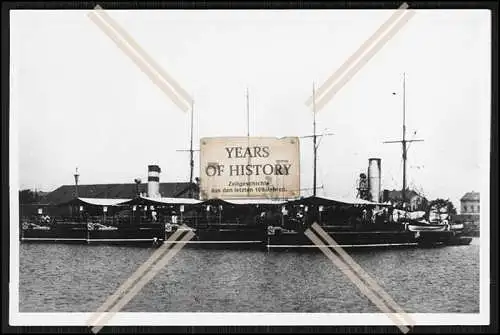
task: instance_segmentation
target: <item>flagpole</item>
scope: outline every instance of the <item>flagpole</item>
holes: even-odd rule
[[[246,107],[247,127],[247,146],[250,146],[250,132],[249,119],[250,121],[249,114],[250,114],[249,109],[249,96],[248,85],[246,88]],[[249,191],[249,187],[247,187],[247,197],[249,197],[250,196]],[[250,166],[251,160],[250,155],[248,158],[248,163]],[[248,182],[250,182],[250,176],[248,176]]]

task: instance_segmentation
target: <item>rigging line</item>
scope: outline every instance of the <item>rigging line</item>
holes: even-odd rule
[[[320,161],[319,156],[320,158],[319,150],[317,150],[316,157],[317,165],[317,169],[319,169],[320,174],[319,172],[320,177],[321,185],[324,185],[324,171],[323,167],[319,164]]]
[[[325,179],[326,181],[325,175],[324,168],[320,166],[319,165],[320,175],[320,184],[323,186],[325,185]],[[324,187],[322,190],[323,197],[325,194],[325,192]]]
[[[395,179],[394,174],[391,174],[391,178],[393,183],[393,189],[397,189],[399,187],[398,183],[400,183]],[[401,157],[400,166],[398,169],[398,171],[401,171],[403,166],[403,160]]]
[[[417,131],[414,131],[413,134],[412,138],[408,141],[407,147],[407,151],[408,151],[413,143],[414,142],[410,142],[414,140],[417,134]]]

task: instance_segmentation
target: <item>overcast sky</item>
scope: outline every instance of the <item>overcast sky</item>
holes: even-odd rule
[[[367,169],[369,156],[382,158],[382,188],[394,189],[402,186],[401,145],[381,142],[400,138],[402,118],[402,73],[406,71],[407,121],[408,137],[425,139],[409,146],[408,183],[430,198],[448,197],[455,202],[467,191],[480,190],[489,173],[490,91],[490,20],[488,11],[445,10],[418,12],[356,75],[317,115],[318,131],[325,129],[336,134],[322,140],[318,153],[318,196],[355,196],[356,178]],[[162,167],[161,181],[187,181],[189,177],[189,153],[175,151],[189,148],[189,114],[181,111],[87,16],[88,11],[11,11],[11,106],[12,126],[18,133],[19,187],[50,191],[64,184],[72,184],[75,167],[79,168],[81,184],[104,183],[131,183],[135,177],[146,178],[148,164],[156,163]],[[250,131],[252,136],[304,136],[312,133],[312,114],[304,102],[311,94],[313,82],[319,87],[394,11],[317,10],[306,11],[109,11],[108,13],[195,99],[195,148],[203,136],[246,136],[245,87],[250,91]],[[301,139],[301,188],[312,187],[312,140]],[[199,175],[196,153],[195,176]]]

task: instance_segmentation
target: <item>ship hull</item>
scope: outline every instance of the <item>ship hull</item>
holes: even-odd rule
[[[131,226],[110,229],[88,230],[85,224],[67,224],[47,229],[39,229],[23,230],[21,236],[21,242],[46,243],[99,244],[160,246],[164,241],[170,244],[181,243],[190,248],[255,249],[267,248],[278,249],[301,248],[315,247],[315,245],[307,236],[304,229],[289,230],[279,227],[241,226],[228,228],[215,227],[191,229],[195,236],[189,241],[174,240],[169,239],[176,230],[165,231],[165,226],[161,224],[155,224]],[[463,239],[454,231],[439,228],[433,229],[403,226],[404,225],[380,225],[334,226],[322,225],[322,229],[331,238],[322,240],[321,245],[346,248],[363,247],[385,247],[414,246],[429,247],[443,245],[464,245],[469,244],[471,240]]]
[[[402,225],[378,225],[365,226],[361,225],[352,227],[348,226],[322,226],[322,230],[330,237],[329,241],[323,240],[321,245],[327,245],[331,247],[353,248],[364,247],[392,247],[415,246],[427,247],[451,244],[453,239],[458,240],[455,231],[438,230],[424,231],[410,231]],[[306,234],[304,229],[298,230],[288,230],[279,228],[273,229],[245,229],[192,229],[195,235],[193,239],[184,244],[188,247],[205,248],[252,248],[283,249],[316,247]],[[465,241],[455,242],[455,246],[459,243],[466,244]],[[173,233],[172,231],[167,237]]]
[[[151,246],[154,244],[161,244],[165,238],[165,233],[164,226],[159,224],[119,227],[109,227],[106,229],[100,229],[88,230],[86,224],[74,223],[66,223],[64,224],[58,224],[48,229],[32,229],[22,230],[20,238],[21,242],[28,243],[55,243],[78,244],[88,244],[127,245],[142,245]]]

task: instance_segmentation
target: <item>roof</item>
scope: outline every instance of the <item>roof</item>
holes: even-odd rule
[[[333,201],[339,202],[352,205],[363,205],[382,206],[390,206],[390,204],[383,203],[373,202],[367,200],[356,198],[351,198],[344,197],[340,198],[327,198]]]
[[[470,191],[472,192],[468,192],[459,200],[464,201],[480,201],[480,193],[478,192]]]
[[[231,200],[225,200],[226,202],[237,205],[281,205],[286,203],[287,202],[282,200],[264,199],[233,199]]]
[[[103,198],[82,198],[78,197],[80,198],[74,198],[68,202],[59,204],[60,205],[83,205],[104,206],[116,206],[124,203],[130,200],[131,199],[125,199]]]
[[[133,199],[136,195],[136,184],[132,183],[125,184],[100,184],[78,185],[78,195],[83,198],[119,199]],[[75,189],[75,185],[63,185],[46,195],[42,200],[45,203],[54,205],[68,202],[76,197],[74,193]],[[173,183],[160,183],[160,194],[165,197],[179,197],[188,194],[189,189],[197,189],[197,184],[186,182],[175,182]],[[143,183],[139,185],[139,192],[143,193],[147,192],[147,183]]]
[[[389,206],[389,204],[380,203],[372,202],[366,200],[360,199],[342,198],[320,197],[316,197],[312,196],[310,197],[304,198],[289,202],[292,203],[298,203],[303,204],[301,203],[316,205],[330,206],[333,205],[354,205],[383,206]]]
[[[158,206],[165,205],[186,205],[197,204],[202,201],[196,199],[190,198],[175,198],[169,197],[153,198],[145,197],[141,196],[141,197],[129,200],[121,205],[154,205]]]
[[[388,200],[393,200],[391,201],[398,200],[402,200],[402,191],[400,190],[389,190],[388,193]],[[407,198],[410,199],[414,198],[415,197],[423,197],[413,190],[407,190],[406,193]]]
[[[150,198],[141,196],[141,197],[133,199],[127,202],[121,203],[121,205],[198,205],[208,205],[241,206],[250,205],[273,206],[278,206],[288,204],[300,204],[305,203],[309,204],[330,206],[335,204],[344,205],[367,205],[374,206],[378,205],[383,206],[389,206],[389,204],[377,203],[359,199],[350,199],[340,198],[338,199],[322,197],[310,197],[291,201],[268,199],[221,199],[215,198],[202,201],[196,199],[186,198]]]
[[[269,199],[219,199],[215,198],[211,199],[202,202],[203,205],[227,205],[240,206],[251,205],[274,206],[282,205],[286,203],[286,201],[277,200]]]

